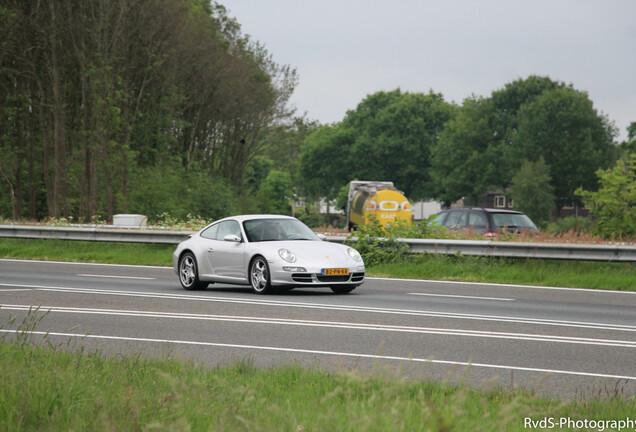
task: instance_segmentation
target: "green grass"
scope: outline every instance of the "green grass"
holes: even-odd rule
[[[636,291],[636,270],[633,265],[625,263],[570,261],[531,259],[513,259],[436,255],[421,255],[412,257],[408,260],[376,265],[368,269],[368,274],[385,277],[477,282],[504,283],[526,285],[533,285],[613,290]]]
[[[526,416],[538,421],[544,418],[601,419],[623,419],[634,415],[634,399],[620,395],[620,388],[601,391],[590,398],[576,398],[566,402],[537,396],[521,390],[500,388],[480,390],[464,385],[452,385],[424,380],[403,379],[398,373],[379,367],[372,373],[345,371],[328,372],[292,364],[272,369],[257,369],[246,360],[233,365],[211,368],[176,358],[151,359],[138,356],[105,357],[100,353],[81,349],[69,351],[66,346],[35,346],[23,334],[21,339],[0,341],[0,430],[5,431],[134,431],[139,430],[154,431],[403,431],[523,431]]]
[[[464,257],[424,254],[410,257],[410,259],[386,264],[381,264],[368,267],[367,272],[369,276],[422,279],[521,284],[599,289],[636,291],[636,271],[633,265],[622,263],[544,260],[506,259],[474,257]],[[0,257],[7,258],[86,262],[166,266],[172,266],[171,256],[174,249],[173,245],[134,244],[126,243],[111,243],[53,240],[0,239]]]
[[[172,266],[172,253],[175,249],[175,245],[132,243],[74,241],[33,239],[16,239],[0,238],[0,257],[5,258],[57,261],[84,262],[95,262],[113,264],[148,265],[157,266]]]

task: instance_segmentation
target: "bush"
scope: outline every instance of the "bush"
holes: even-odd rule
[[[562,234],[570,232],[577,233],[592,233],[594,223],[591,217],[583,217],[569,216],[567,217],[558,219],[547,226],[545,231],[555,234]]]
[[[407,254],[409,249],[408,245],[397,241],[397,237],[395,231],[391,229],[385,230],[381,223],[374,218],[369,224],[360,226],[354,231],[350,235],[346,243],[351,245],[358,250],[367,266],[384,263],[389,263],[403,259]],[[353,240],[353,236],[357,236],[357,240]]]
[[[296,214],[296,217],[308,226],[313,228],[321,226],[325,224],[325,217],[317,212],[314,207],[315,206],[307,205],[300,212]]]
[[[432,217],[418,222],[414,222],[410,225],[403,221],[399,221],[383,226],[377,219],[371,218],[370,224],[358,226],[349,236],[347,242],[359,251],[367,266],[398,261],[404,259],[409,253],[410,247],[406,244],[398,241],[399,238],[421,239],[426,238],[447,238],[449,234],[445,227],[431,223]]]
[[[633,153],[628,161],[619,160],[614,168],[597,171],[600,187],[597,192],[585,191],[580,188],[575,192],[584,199],[592,214],[597,220],[595,232],[607,238],[618,236],[636,236],[636,153]]]

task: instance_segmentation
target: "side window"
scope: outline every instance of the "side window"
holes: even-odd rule
[[[230,234],[233,234],[242,239],[242,236],[240,226],[238,222],[234,221],[232,221],[231,231]]]
[[[462,212],[458,223],[459,226],[464,227],[468,226],[468,213],[466,212]]]
[[[201,234],[201,236],[207,239],[216,239],[217,231],[218,233],[219,224],[215,224],[204,230]]]
[[[486,228],[487,226],[487,222],[486,218],[483,214],[479,213],[470,213],[469,218],[469,223],[468,221],[469,226],[473,227],[482,228]]]
[[[447,217],[444,223],[445,226],[450,227],[456,225],[460,215],[458,212],[450,212]]]
[[[433,220],[433,222],[439,225],[443,225],[443,222],[447,215],[447,213],[438,213]]]
[[[445,226],[449,227],[453,227],[466,226],[467,213],[465,212],[454,211],[450,213],[444,224]]]
[[[240,238],[242,238],[238,222],[234,221],[225,221],[213,225],[201,233],[201,236],[207,239],[216,240],[223,240],[228,234],[232,234],[236,235]]]
[[[216,237],[217,240],[223,240],[227,235],[232,234],[238,236],[240,239],[241,237],[240,227],[237,221],[225,221],[218,224],[219,226],[218,231]]]

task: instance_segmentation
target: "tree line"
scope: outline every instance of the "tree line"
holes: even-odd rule
[[[368,96],[339,123],[321,127],[309,137],[301,155],[301,172],[308,173],[302,180],[313,196],[342,197],[343,186],[351,179],[392,181],[410,200],[435,199],[448,205],[463,198],[465,205],[476,205],[481,195],[497,190],[503,190],[540,222],[550,219],[550,213],[572,203],[583,205],[578,189],[594,191],[598,189],[597,170],[612,167],[620,157],[626,159],[635,151],[634,138],[635,122],[629,128],[629,140],[619,145],[615,142],[617,131],[613,123],[595,108],[587,93],[576,89],[570,85],[541,76],[531,76],[511,82],[487,96],[470,96],[459,105],[445,101],[441,93],[405,93],[399,89],[374,93]],[[328,157],[338,154],[338,164],[324,164]]]
[[[1,211],[16,219],[26,217],[32,219],[70,217],[88,220],[97,215],[110,220],[115,212],[150,211],[172,200],[183,206],[194,205],[192,211],[220,215],[225,208],[207,209],[196,198],[240,183],[253,156],[263,152],[262,131],[291,116],[286,103],[297,82],[295,70],[276,64],[263,46],[241,33],[240,26],[220,4],[203,0],[1,0],[0,7],[0,166],[2,200]],[[152,181],[166,178],[174,182],[171,186],[160,180],[155,191]]]
[[[488,96],[470,96],[459,104],[446,101],[440,92],[380,91],[367,96],[339,122],[325,125],[295,114],[288,101],[299,79],[292,68],[277,64],[263,45],[249,38],[221,4],[207,0],[0,0],[0,217],[19,219],[71,218],[83,221],[94,219],[110,220],[115,213],[141,213],[157,220],[164,212],[181,219],[189,214],[209,218],[252,212],[292,213],[290,201],[301,196],[309,200],[338,197],[352,179],[392,181],[411,200],[436,199],[448,204],[462,198],[470,205],[482,194],[497,189],[509,190],[516,202],[533,200],[553,210],[582,199],[576,190],[597,191],[599,170],[607,170],[635,151],[636,122],[630,125],[628,142],[617,145],[615,125],[595,108],[588,95],[570,85],[541,76],[531,76],[510,82]]]

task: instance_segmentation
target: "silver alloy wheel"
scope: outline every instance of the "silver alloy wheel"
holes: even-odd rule
[[[187,251],[181,258],[179,264],[179,277],[182,287],[187,290],[204,290],[208,285],[208,283],[200,281],[198,275],[197,262],[193,253]]]
[[[258,293],[264,293],[268,291],[270,287],[269,275],[269,271],[268,266],[265,260],[261,257],[256,257],[252,263],[250,271],[250,277],[251,285],[254,291]]]
[[[183,257],[181,261],[180,268],[180,279],[182,284],[185,289],[190,288],[195,283],[196,277],[196,265],[193,256],[188,254]]]

